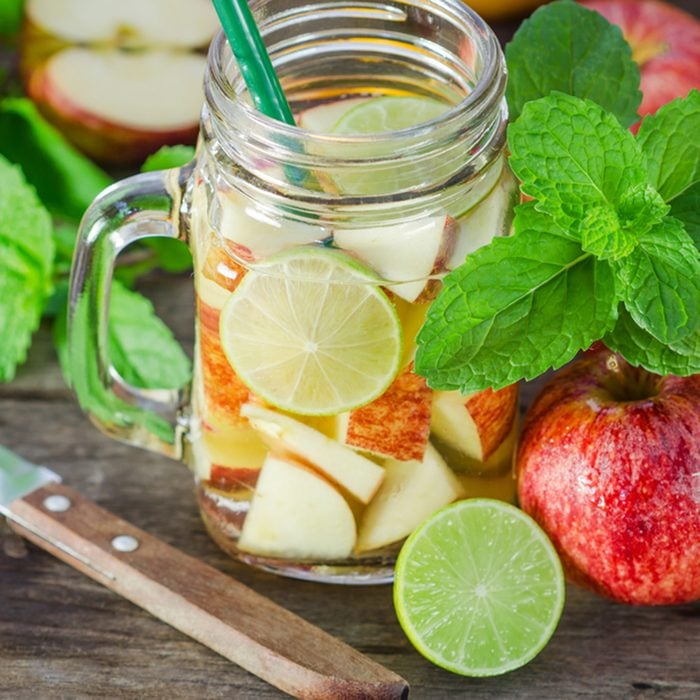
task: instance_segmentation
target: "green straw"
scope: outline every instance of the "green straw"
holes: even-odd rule
[[[247,0],[212,0],[234,55],[237,60],[243,77],[257,109],[268,117],[295,126],[295,121],[250,9]]]

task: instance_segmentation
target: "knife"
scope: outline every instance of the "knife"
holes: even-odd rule
[[[62,484],[60,477],[47,468],[34,465],[0,445],[0,514],[5,515],[16,532],[170,625],[287,693],[299,698],[328,699],[375,698],[379,699],[408,698],[409,688],[405,680],[344,643],[226,575],[120,519]]]

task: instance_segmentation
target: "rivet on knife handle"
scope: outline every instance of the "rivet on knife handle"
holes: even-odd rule
[[[329,700],[333,698],[408,698],[408,684],[402,678],[335,638],[231,578],[134,527],[60,484],[48,483],[32,493],[14,501],[3,509],[19,533],[151,613],[277,687],[297,697]],[[69,500],[69,508],[53,512],[46,506],[47,500],[58,496]]]

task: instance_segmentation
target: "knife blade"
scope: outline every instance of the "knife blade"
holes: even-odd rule
[[[61,483],[60,477],[51,470],[32,464],[0,445],[0,513],[6,516],[16,532],[172,626],[294,697],[326,699],[335,698],[408,698],[409,686],[404,679],[351,647],[223,573],[187,555],[108,512]]]

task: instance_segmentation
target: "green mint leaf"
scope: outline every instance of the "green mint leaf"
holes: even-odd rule
[[[431,306],[426,322],[419,334],[415,369],[436,389],[470,391],[501,387],[523,378],[532,378],[551,368],[560,367],[612,328],[616,319],[615,281],[608,263],[597,261],[574,241],[548,231],[557,224],[531,206],[519,211],[520,231],[510,238],[497,238],[468,257],[466,263],[446,277],[443,289]],[[526,217],[532,225],[530,229],[522,228]]]
[[[610,205],[591,206],[586,213],[581,224],[581,241],[583,250],[591,253],[601,260],[609,259],[614,260],[627,256],[633,251],[637,243],[635,235],[627,230],[622,228],[616,212]]]
[[[616,274],[622,299],[634,322],[664,344],[673,343],[696,331],[700,325],[700,254],[680,221],[669,217],[640,237],[638,246],[631,255],[615,263]]]
[[[189,381],[191,374],[191,364],[181,347],[165,324],[156,316],[151,302],[141,295],[126,288],[115,281],[113,285],[110,308],[110,358],[117,372],[129,383],[135,386],[145,388],[178,388],[183,386]]]
[[[520,116],[526,103],[557,91],[592,100],[614,115],[624,127],[629,127],[638,120],[637,111],[642,98],[639,69],[632,57],[632,53],[619,28],[611,24],[599,14],[572,2],[553,2],[537,10],[522,25],[505,49],[509,75],[507,97],[511,119],[515,120]]]
[[[87,357],[87,365],[79,366],[69,354],[67,338],[67,304],[59,308],[53,327],[53,340],[65,381],[76,393],[80,398],[82,408],[107,425],[130,426],[141,425],[167,443],[174,443],[174,428],[165,418],[134,406],[117,397],[114,393],[105,389],[97,379],[98,375],[94,362],[95,357]],[[78,334],[77,345],[82,347],[93,343],[92,330],[84,318],[75,317],[74,322],[73,333]],[[110,352],[113,352],[113,342],[110,336]]]
[[[24,0],[3,0],[0,3],[0,37],[8,37],[17,34],[20,29]]]
[[[13,98],[0,101],[0,154],[22,167],[26,178],[36,190],[41,200],[54,214],[70,219],[79,220],[88,206],[101,190],[111,184],[112,180],[108,175],[69,144],[60,133],[43,118],[30,100],[23,98]]]
[[[618,205],[618,211],[622,227],[628,230],[637,238],[643,235],[656,225],[662,222],[671,209],[670,205],[666,204],[661,195],[648,183],[637,183],[623,193]]]
[[[188,248],[179,241],[163,238],[150,238],[143,241],[144,245],[154,252],[156,259],[156,264],[167,272],[178,273],[192,269],[192,258]],[[192,146],[180,145],[174,146],[165,146],[149,156],[141,167],[141,172],[146,172],[170,169],[181,167],[190,162],[195,157],[195,150]]]
[[[50,216],[39,200],[34,191],[27,183],[19,169],[0,156],[0,381],[7,381],[13,378],[17,365],[24,361],[33,333],[38,326],[44,302],[51,290],[51,277],[54,249]]]
[[[686,376],[700,372],[700,329],[671,345],[665,345],[637,325],[625,307],[620,307],[619,316],[616,326],[604,339],[605,344],[611,349],[623,355],[627,361],[636,366],[641,366],[648,370],[662,375],[671,374]]]
[[[700,182],[687,190],[682,194],[675,198],[671,203],[671,215],[683,223],[687,232],[695,243],[696,247],[700,250]]]
[[[638,131],[637,139],[647,159],[650,182],[659,192],[665,201],[671,201],[691,186],[700,181],[700,90],[691,90],[687,97],[674,100],[661,107],[654,115],[645,117]]]
[[[508,140],[511,153],[510,164],[517,177],[521,180],[523,192],[537,199],[537,208],[553,217],[560,226],[580,238],[582,234],[582,223],[591,208],[596,207],[617,211],[627,192],[641,184],[647,184],[646,162],[640,148],[631,133],[622,127],[615,117],[592,102],[562,94],[554,94],[526,104],[520,118],[508,127]]]
[[[183,145],[176,145],[174,146],[165,146],[161,148],[146,159],[141,168],[141,172],[147,172],[177,168],[189,163],[194,157],[195,151],[194,147]]]
[[[188,247],[180,241],[172,239],[152,237],[143,241],[146,246],[153,251],[156,257],[156,264],[164,270],[173,273],[179,273],[192,269],[192,257]]]

